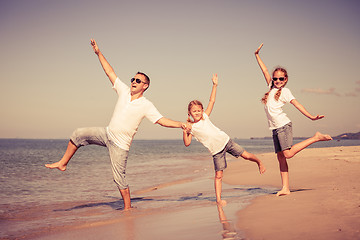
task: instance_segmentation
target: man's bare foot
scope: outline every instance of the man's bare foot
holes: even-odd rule
[[[332,137],[330,135],[319,133],[321,132],[316,132],[314,136],[314,138],[318,139],[320,141],[327,141],[332,140]]]
[[[216,202],[219,206],[223,206],[222,207],[227,205],[227,204],[226,200],[220,200]]]
[[[56,168],[60,170],[61,171],[65,171],[67,167],[67,166],[60,163],[60,162],[61,161],[50,164],[45,164],[45,167],[52,169],[55,169]]]
[[[285,188],[282,189],[278,192],[277,192],[276,196],[282,196],[289,195],[290,194],[290,190],[288,189],[283,189]]]
[[[266,170],[265,166],[261,163],[258,165],[260,174],[263,174]]]

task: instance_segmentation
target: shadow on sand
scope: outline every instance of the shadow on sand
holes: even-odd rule
[[[216,200],[215,196],[210,196],[201,192],[193,194],[176,198],[161,198],[141,197],[131,198],[132,203],[143,202],[153,201],[164,202],[173,202],[196,201],[202,201],[215,202]],[[94,208],[102,206],[106,206],[110,207],[115,210],[123,210],[123,199],[113,201],[93,203],[89,203],[76,206],[70,208],[62,209],[55,209],[52,211],[70,211],[88,208]],[[227,198],[239,197],[238,193],[239,189],[242,192],[246,191],[246,195],[276,194],[276,191],[274,194],[273,190],[262,188],[257,187],[249,188],[235,187],[237,188],[233,188],[223,191],[226,192],[231,192],[231,195],[227,194]],[[300,189],[292,191],[302,191],[309,190],[311,189]]]

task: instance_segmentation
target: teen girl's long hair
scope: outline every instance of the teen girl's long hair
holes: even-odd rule
[[[265,104],[267,103],[268,96],[270,91],[274,88],[274,84],[272,80],[271,81],[271,86],[268,92],[264,94],[263,98],[261,100],[262,103]],[[273,72],[272,76],[275,72],[279,71],[283,72],[286,79],[288,80],[288,75],[286,69],[282,67],[277,67]],[[274,97],[277,102],[281,94],[282,89],[287,83],[287,80],[286,82],[283,86],[283,87],[277,90],[277,91]]]

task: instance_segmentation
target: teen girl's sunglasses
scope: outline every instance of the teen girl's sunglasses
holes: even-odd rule
[[[283,81],[286,79],[283,77],[277,78],[276,77],[272,78],[273,81],[277,81],[278,80]]]
[[[136,81],[137,84],[140,84],[142,82],[146,84],[146,82],[144,82],[137,78],[131,78],[131,83],[134,81]]]

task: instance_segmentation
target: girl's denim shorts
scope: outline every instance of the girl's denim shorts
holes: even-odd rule
[[[244,151],[245,151],[243,147],[239,145],[232,140],[230,139],[223,150],[213,155],[213,159],[215,171],[220,171],[224,170],[227,166],[226,157],[226,153],[228,153],[232,155],[237,158],[242,155]]]

